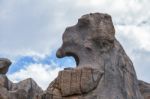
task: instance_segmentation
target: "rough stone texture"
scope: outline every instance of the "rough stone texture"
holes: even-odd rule
[[[8,80],[7,76],[2,74],[0,74],[0,87],[3,87],[7,89],[7,90],[11,90],[10,89],[12,85],[12,82]]]
[[[0,87],[0,99],[10,99],[8,98],[9,94],[7,89],[1,86]]]
[[[24,80],[18,83],[13,84],[11,90],[9,91],[15,91],[15,93],[20,92],[20,91],[24,93],[24,96],[26,92],[26,97],[29,97],[26,99],[31,99],[35,98],[36,99],[36,97],[39,97],[37,96],[43,92],[41,88],[35,83],[37,82],[35,82],[30,78],[25,80]]]
[[[150,84],[147,83],[142,81],[139,81],[139,85],[140,89],[141,92],[144,97],[144,99],[150,99]]]
[[[75,95],[73,94],[79,95],[83,95],[81,94],[87,93],[91,91],[96,88],[99,81],[103,74],[104,73],[97,70],[98,69],[86,68],[85,67],[81,69],[76,68],[78,69],[68,70],[60,71],[58,77],[59,78],[56,78],[54,82],[48,87],[47,91],[52,94],[56,97],[56,96],[59,97],[64,96],[62,97],[68,96]]]
[[[0,99],[38,99],[39,95],[43,93],[42,89],[39,87],[38,86],[31,78],[25,80],[18,83],[14,83],[10,82],[6,76],[4,75],[3,74],[0,78]]]
[[[6,74],[10,65],[11,65],[11,61],[8,59],[4,58],[0,58],[0,74]]]
[[[54,89],[58,90],[54,93],[54,91],[48,93],[53,95],[51,96],[59,96],[59,98],[58,99],[89,99],[144,99],[140,91],[137,78],[136,75],[133,65],[131,61],[120,44],[115,37],[115,30],[112,21],[111,16],[107,14],[97,13],[93,13],[82,16],[79,20],[77,24],[73,26],[66,28],[66,29],[63,35],[63,43],[61,47],[57,52],[57,57],[61,58],[67,56],[72,56],[76,59],[77,67],[79,71],[72,70],[67,70],[61,71],[56,79],[53,83],[54,86],[48,88],[48,90],[50,89]],[[95,86],[91,79],[92,73],[87,70],[86,72],[85,67],[86,68],[91,68],[91,70],[95,70],[100,71],[99,76],[100,76],[100,80],[98,80],[98,84]],[[78,76],[81,76],[81,80],[83,75],[80,75],[80,71],[85,70],[85,74],[84,75],[83,80],[78,81]],[[73,84],[71,83],[74,79],[75,82]],[[91,83],[93,83],[93,86],[91,86]],[[58,98],[51,98],[53,99],[57,99]],[[86,82],[87,84],[84,83]]]

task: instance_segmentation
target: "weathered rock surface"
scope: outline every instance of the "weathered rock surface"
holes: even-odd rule
[[[24,97],[28,97],[24,99],[36,99],[40,93],[41,94],[43,91],[42,90],[36,83],[33,79],[29,78],[29,79],[24,80],[18,83],[16,83],[12,84],[12,89],[11,87],[10,91],[17,93],[19,92],[23,94],[24,95],[26,96]],[[15,97],[14,99],[16,99]]]
[[[42,89],[39,87],[38,86],[31,78],[24,80],[18,83],[14,83],[10,82],[6,76],[4,75],[0,75],[0,99],[38,99],[39,95],[43,93]]]
[[[99,82],[99,81],[103,74],[104,73],[96,69],[88,68],[84,68],[80,69],[76,68],[78,69],[68,70],[60,71],[58,77],[59,78],[56,78],[54,82],[48,87],[47,91],[52,94],[56,97],[56,96],[59,97],[63,96],[63,97],[67,96],[76,95],[81,95],[85,93],[87,93],[91,91],[96,88]]]
[[[144,99],[150,99],[150,84],[147,83],[142,81],[139,81],[139,85],[140,89],[141,92],[144,97]]]
[[[11,88],[12,84],[12,82],[8,80],[7,76],[2,74],[0,74],[0,87],[3,87],[7,89],[8,90]]]

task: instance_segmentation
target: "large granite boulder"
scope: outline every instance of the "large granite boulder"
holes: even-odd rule
[[[51,84],[50,85],[47,91],[47,92],[52,97],[48,99],[144,99],[140,91],[136,74],[132,63],[130,59],[126,54],[123,48],[120,44],[115,37],[115,30],[112,21],[111,16],[107,14],[99,13],[93,13],[85,15],[84,15],[79,19],[77,24],[73,26],[67,27],[63,35],[63,43],[61,47],[57,52],[57,57],[61,58],[67,56],[73,56],[75,59],[77,64],[77,68],[73,70],[66,70],[59,72],[59,74],[55,81]],[[96,71],[94,70],[98,71],[95,76],[99,78],[96,81],[96,85],[95,83],[92,79],[93,73],[90,71]],[[83,75],[80,71],[84,70],[85,74]],[[88,68],[88,70],[84,69]],[[80,78],[77,77],[80,76]],[[80,79],[80,81],[77,80]]]

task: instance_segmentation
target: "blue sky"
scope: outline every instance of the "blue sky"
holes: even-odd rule
[[[58,71],[66,67],[75,67],[75,62],[72,57],[68,57],[61,59],[56,58],[55,54],[57,49],[61,46],[62,42],[61,38],[64,31],[66,27],[72,25],[76,24],[78,18],[85,14],[92,12],[98,12],[107,13],[111,15],[116,29],[116,37],[121,43],[133,62],[139,79],[150,82],[150,65],[149,67],[150,61],[150,13],[149,0],[87,0],[51,0],[0,0],[0,57],[6,57],[10,59],[13,63],[10,68],[7,74],[10,80],[17,82],[27,78],[32,77],[44,90],[48,85],[57,75]]]

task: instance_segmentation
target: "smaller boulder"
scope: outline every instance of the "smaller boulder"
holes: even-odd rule
[[[6,74],[8,71],[10,64],[11,66],[11,61],[8,59],[4,58],[0,58],[0,74]]]
[[[25,93],[26,93],[27,97],[27,99],[30,99],[32,97],[34,99],[34,98],[37,99],[35,98],[39,96],[37,95],[41,95],[39,94],[43,93],[43,91],[37,84],[33,79],[29,78],[28,79],[18,82],[20,83],[15,83],[13,84],[11,89],[10,90],[11,92],[15,92],[11,94],[15,94],[16,93],[17,95],[19,91],[20,93],[20,90]],[[20,96],[21,94],[22,93],[19,94]],[[24,97],[26,97],[25,95]]]

